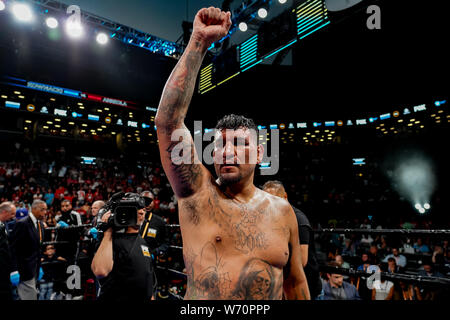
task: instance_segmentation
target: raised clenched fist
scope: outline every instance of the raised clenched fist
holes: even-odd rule
[[[194,20],[193,27],[193,32],[192,37],[198,41],[202,41],[208,46],[226,36],[231,25],[231,12],[224,12],[217,8],[210,7],[208,8],[204,8],[198,11]]]

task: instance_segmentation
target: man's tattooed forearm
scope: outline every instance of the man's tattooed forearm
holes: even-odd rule
[[[175,129],[185,118],[190,100],[194,91],[196,77],[202,60],[202,54],[198,51],[193,51],[191,50],[181,59],[175,67],[168,81],[163,93],[158,112],[158,116],[163,124],[162,126],[160,125],[161,132],[169,133]]]

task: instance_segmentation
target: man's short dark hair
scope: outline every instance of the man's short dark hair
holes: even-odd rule
[[[241,115],[230,114],[225,116],[221,119],[218,122],[215,128],[219,130],[225,129],[229,129],[236,130],[240,128],[244,128],[251,129],[257,131],[257,127],[253,120],[245,117]]]
[[[392,262],[396,263],[396,262],[395,258],[391,257],[387,259],[388,262]]]

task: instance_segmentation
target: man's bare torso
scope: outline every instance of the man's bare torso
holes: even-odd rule
[[[187,275],[187,291],[184,299],[281,299],[283,291],[283,267],[287,264],[289,257],[289,244],[290,230],[285,218],[289,211],[285,210],[286,202],[258,189],[251,200],[245,204],[233,199],[220,190],[217,184],[211,182],[200,192],[189,198],[181,199],[179,205],[180,222],[183,240],[183,253]]]

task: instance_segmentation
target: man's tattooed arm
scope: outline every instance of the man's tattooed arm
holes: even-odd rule
[[[193,93],[197,76],[203,59],[207,49],[205,43],[192,38],[185,51],[172,72],[164,88],[155,120],[159,142],[161,160],[165,171],[176,195],[181,198],[190,196],[198,190],[207,171],[206,169],[198,160],[191,134],[184,124],[184,121]]]

